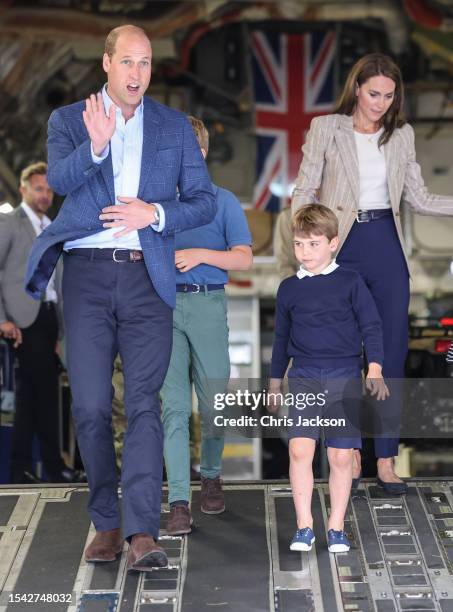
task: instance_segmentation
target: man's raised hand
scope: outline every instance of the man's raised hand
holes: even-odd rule
[[[115,132],[116,120],[116,106],[112,103],[110,106],[108,116],[105,112],[102,94],[98,93],[97,95],[92,94],[86,100],[86,110],[82,112],[84,122],[91,140],[94,154],[100,156],[109,142]]]

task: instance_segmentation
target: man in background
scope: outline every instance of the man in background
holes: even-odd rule
[[[46,214],[52,203],[53,193],[47,182],[47,165],[43,161],[27,166],[21,173],[20,182],[21,204],[12,213],[0,214],[0,334],[13,341],[16,348],[19,365],[19,380],[13,436],[11,462],[11,483],[23,484],[39,482],[32,469],[32,446],[34,434],[38,437],[41,457],[47,477],[50,482],[71,482],[76,474],[64,464],[59,449],[58,426],[59,422],[58,401],[58,357],[56,353],[60,327],[58,313],[61,306],[60,280],[62,275],[58,269],[51,279],[42,301],[36,302],[26,294],[23,287],[27,260],[35,239],[51,221]]]

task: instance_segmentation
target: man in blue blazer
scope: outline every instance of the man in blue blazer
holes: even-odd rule
[[[164,380],[171,352],[172,312],[175,302],[174,233],[211,222],[215,214],[214,196],[207,170],[192,128],[184,115],[143,96],[151,77],[151,44],[144,31],[132,25],[115,28],[106,39],[103,67],[107,75],[107,84],[99,94],[51,113],[48,129],[48,181],[57,193],[67,195],[56,220],[38,237],[29,260],[26,288],[31,295],[39,300],[63,249],[64,257],[63,297],[68,369],[71,385],[76,432],[90,487],[89,511],[97,533],[85,552],[86,561],[113,561],[123,548],[117,490],[118,483],[111,426],[112,370],[116,353],[121,355],[125,380],[125,408],[128,421],[121,476],[123,529],[129,544],[128,569],[143,570],[168,564],[164,550],[158,545],[163,455],[162,429],[158,394]]]

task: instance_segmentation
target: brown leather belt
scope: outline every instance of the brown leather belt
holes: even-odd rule
[[[93,248],[75,248],[67,251],[67,254],[71,256],[76,256],[83,257],[91,261],[96,260],[108,260],[117,263],[136,263],[144,261],[144,256],[142,250],[132,250],[120,248],[111,249]]]

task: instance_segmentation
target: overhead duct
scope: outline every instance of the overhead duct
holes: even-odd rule
[[[408,40],[408,31],[406,19],[398,4],[389,0],[381,0],[375,3],[367,2],[351,2],[346,8],[342,0],[335,2],[324,2],[320,0],[309,2],[298,2],[292,0],[275,3],[258,2],[237,8],[229,12],[225,11],[221,14],[211,16],[210,20],[206,19],[199,22],[188,34],[184,40],[181,51],[181,62],[183,70],[188,68],[190,57],[190,51],[200,38],[207,32],[235,22],[277,20],[309,22],[347,22],[362,21],[366,19],[375,19],[383,22],[388,37],[390,49],[395,55],[399,55],[406,49]]]
[[[46,39],[50,37],[54,40],[64,39],[66,42],[104,38],[112,28],[125,24],[125,20],[123,14],[114,15],[81,11],[64,7],[16,6],[12,3],[0,13],[0,31],[3,36],[24,36],[35,39]],[[143,28],[152,39],[169,36],[179,29],[187,27],[205,17],[208,13],[203,3],[187,2],[179,2],[172,8],[161,15],[157,14],[151,18],[144,15],[128,15],[128,22]]]

